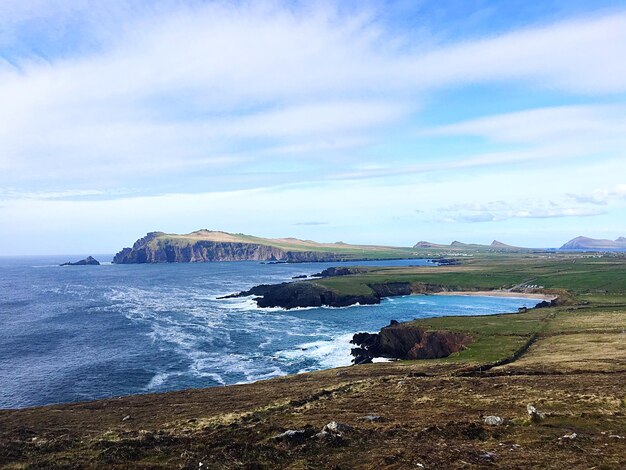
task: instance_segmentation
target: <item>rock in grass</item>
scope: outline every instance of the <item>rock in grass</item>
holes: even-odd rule
[[[362,420],[371,422],[382,421],[383,419],[381,416],[377,415],[366,415],[359,418],[360,419]]]
[[[484,418],[484,422],[486,425],[495,426],[499,426],[504,424],[505,423],[505,419],[501,417],[497,416],[487,416]]]
[[[354,428],[346,424],[335,422],[337,421],[331,421],[330,423],[326,424],[322,430],[322,432],[325,432],[333,434],[339,434],[351,432]]]
[[[527,412],[530,417],[531,420],[536,422],[545,419],[546,415],[531,404],[527,404]]]
[[[272,439],[273,441],[282,442],[290,444],[298,444],[303,442],[309,437],[313,436],[314,432],[312,429],[299,429],[297,430],[288,430],[273,437]]]

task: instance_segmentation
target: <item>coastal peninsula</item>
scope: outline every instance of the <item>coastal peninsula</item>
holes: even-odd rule
[[[115,255],[113,263],[124,264],[190,262],[225,261],[244,261],[248,260],[263,261],[304,262],[339,261],[381,259],[395,259],[420,258],[425,256],[412,248],[391,247],[371,245],[351,245],[340,242],[334,243],[323,243],[293,238],[282,238],[272,239],[217,231],[200,230],[182,235],[159,232],[151,232],[134,243],[132,247],[124,248]]]

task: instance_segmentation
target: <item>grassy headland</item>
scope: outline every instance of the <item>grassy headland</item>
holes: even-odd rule
[[[614,255],[596,258],[580,255],[547,257],[511,256],[476,256],[462,265],[433,268],[377,268],[360,274],[313,281],[343,292],[365,292],[373,284],[402,280],[468,289],[511,289],[558,292],[569,299],[564,306],[530,310],[525,313],[475,317],[445,317],[415,320],[411,323],[429,330],[465,332],[474,338],[467,348],[444,359],[378,363],[316,372],[258,382],[254,384],[129,397],[85,403],[0,411],[0,465],[9,468],[53,468],[100,467],[123,468],[451,468],[625,468],[626,458],[626,259]],[[350,425],[339,433],[314,437],[331,420]],[[534,420],[527,412],[527,405],[534,405],[544,416]],[[502,425],[486,425],[484,418],[491,415],[503,418]],[[279,436],[289,429],[299,433]]]
[[[187,262],[258,260],[295,262],[369,260],[439,257],[445,253],[462,255],[468,251],[480,253],[497,253],[532,252],[532,250],[499,244],[486,246],[480,245],[467,245],[456,242],[451,245],[433,245],[423,246],[418,244],[414,247],[399,247],[349,244],[341,242],[325,243],[293,238],[266,238],[237,233],[238,234],[203,229],[187,234],[171,234],[160,232],[151,232],[134,243],[133,247],[124,248],[114,258],[114,262],[123,264],[131,263]]]

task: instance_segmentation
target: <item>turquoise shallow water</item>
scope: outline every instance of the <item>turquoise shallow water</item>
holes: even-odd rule
[[[257,309],[251,299],[216,300],[218,296],[246,289],[260,283],[282,282],[296,275],[314,273],[337,263],[286,264],[268,265],[257,262],[59,267],[68,257],[24,257],[20,258],[0,258],[0,408],[13,408],[141,393],[249,382],[270,377],[350,364],[350,338],[357,331],[376,331],[393,319],[400,321],[429,316],[490,314],[516,311],[519,306],[533,306],[537,300],[480,297],[412,296],[384,300],[379,306],[357,306],[341,309],[319,308],[288,311]],[[415,260],[360,264],[426,264]]]

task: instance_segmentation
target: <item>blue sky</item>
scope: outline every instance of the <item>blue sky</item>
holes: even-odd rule
[[[273,237],[294,236],[325,241],[411,245],[420,240],[448,243],[453,240],[489,243],[494,239],[526,246],[557,246],[580,234],[611,239],[626,234],[626,1],[507,1],[269,2],[25,0],[2,0],[0,10],[0,255],[114,252],[149,231],[185,232],[205,228]]]

